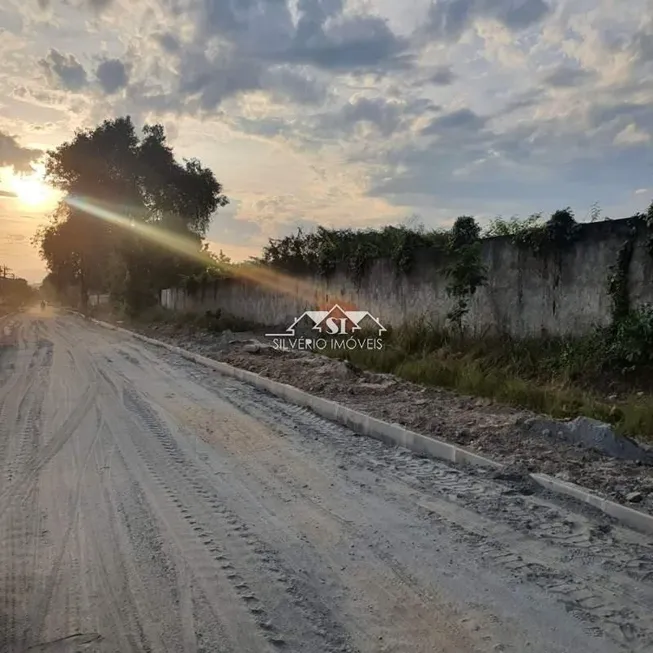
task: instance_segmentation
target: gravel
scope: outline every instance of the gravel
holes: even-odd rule
[[[552,432],[567,431],[569,423],[542,417],[531,411],[517,409],[482,398],[466,396],[444,389],[420,386],[389,374],[378,374],[356,369],[353,365],[308,352],[278,351],[263,341],[259,334],[223,332],[215,334],[188,329],[180,331],[168,325],[158,324],[138,329],[142,333],[192,351],[294,386],[373,416],[458,445],[506,464],[533,473],[545,473],[590,489],[607,498],[622,503],[637,503],[637,509],[653,514],[653,466],[640,461],[622,460],[593,449],[580,442],[574,443],[552,436]],[[533,428],[533,423],[543,423],[543,429]],[[628,499],[636,495],[642,498]]]

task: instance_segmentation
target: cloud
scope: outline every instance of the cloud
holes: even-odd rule
[[[203,52],[188,51],[181,60],[180,65],[179,84],[177,88],[178,93],[184,98],[197,98],[200,108],[206,111],[214,110],[226,99],[247,91],[257,90],[261,88],[261,77],[263,70],[262,64],[252,59],[240,58],[237,53],[232,50],[225,49],[213,57],[209,57]]]
[[[100,63],[96,70],[96,76],[101,87],[108,94],[112,94],[127,86],[129,79],[129,74],[126,66],[119,59],[109,59]]]
[[[236,47],[242,55],[279,63],[307,65],[329,71],[365,71],[407,67],[413,59],[408,53],[409,40],[396,36],[381,16],[368,14],[344,14],[344,0],[299,0],[297,4],[298,19],[295,24],[287,0],[251,0],[237,4],[222,0],[203,0],[198,17],[197,33],[206,39],[218,35]]]
[[[388,100],[383,97],[354,97],[336,111],[322,113],[318,119],[318,124],[324,136],[334,136],[340,132],[351,133],[361,124],[373,126],[380,134],[387,137],[400,130],[408,129],[416,117],[424,116],[440,109],[427,100],[423,99],[393,100]]]
[[[354,71],[358,72],[371,71],[405,69],[412,67],[414,60],[413,55],[408,52],[409,41],[396,36],[389,28],[386,21],[379,17],[358,15],[338,21],[328,28],[312,24],[306,34],[302,33],[300,22],[292,47],[278,56],[288,61],[310,64],[323,69],[338,71]]]
[[[67,138],[77,126],[94,124],[109,116],[132,114],[136,123],[155,120],[178,126],[180,154],[195,155],[215,169],[241,208],[222,223],[224,241],[256,241],[275,232],[276,225],[304,221],[358,225],[380,214],[387,220],[417,211],[427,219],[440,220],[449,212],[489,211],[508,206],[522,213],[547,207],[550,202],[600,201],[604,207],[627,195],[634,203],[636,188],[648,188],[650,138],[653,131],[653,21],[646,18],[650,0],[557,0],[418,0],[402,3],[385,0],[156,0],[107,2],[101,22],[87,10],[94,4],[86,0],[62,0],[48,22],[34,21],[37,37],[54,49],[41,61],[53,89],[24,74],[24,56],[43,57],[32,44],[21,45],[21,34],[4,32],[0,92],[4,105],[0,128],[27,138],[32,125],[50,123],[55,126],[32,136],[48,145]]]
[[[614,141],[615,145],[631,145],[639,143],[645,143],[651,141],[651,135],[643,130],[638,129],[634,123],[631,123],[616,135]]]
[[[431,83],[438,86],[446,86],[450,85],[454,82],[456,77],[453,72],[450,66],[439,66],[430,76],[428,80]]]
[[[242,210],[242,202],[237,201],[220,210],[214,217],[208,235],[210,239],[225,245],[238,245],[255,240],[260,240],[262,232],[260,224],[256,221],[239,216]]]
[[[590,71],[577,68],[571,68],[562,64],[544,76],[544,83],[555,88],[571,88],[579,85],[588,80],[593,78],[594,74]]]
[[[653,21],[649,21],[649,23],[643,28],[634,32],[628,45],[628,49],[635,57],[638,62],[644,63],[653,61]]]
[[[160,46],[167,54],[174,54],[179,52],[181,48],[179,40],[172,34],[168,32],[156,33],[152,35],[153,40],[160,45]]]
[[[433,36],[439,39],[449,41],[457,41],[467,29],[474,25],[477,19],[494,19],[510,30],[520,30],[538,23],[549,13],[551,7],[543,0],[440,0],[431,6],[426,30]]]
[[[82,0],[80,4],[86,5],[91,8],[99,11],[103,10],[107,8],[113,4],[113,0]],[[38,0],[38,5],[41,10],[45,10],[50,8],[53,3],[52,0]],[[67,2],[64,4],[68,4]]]
[[[460,131],[470,131],[475,132],[483,128],[488,119],[480,116],[466,107],[435,118],[425,127],[421,130],[423,135],[445,134],[451,130]]]
[[[48,79],[56,86],[61,86],[67,90],[73,91],[77,91],[83,88],[87,85],[88,81],[86,71],[73,54],[64,55],[57,50],[52,48],[44,59],[39,60],[39,64],[44,71]]]
[[[260,79],[260,87],[265,89],[278,99],[285,100],[290,100],[299,104],[318,104],[324,102],[328,93],[328,85],[322,81],[306,67],[296,67],[285,65],[273,66],[262,72]]]
[[[0,190],[0,197],[11,198],[15,198],[17,197],[16,193],[15,193],[8,191]]]
[[[38,159],[43,153],[39,150],[21,147],[14,136],[4,133],[0,130],[0,167],[11,166],[17,171],[24,172],[28,172],[32,169],[30,164]]]

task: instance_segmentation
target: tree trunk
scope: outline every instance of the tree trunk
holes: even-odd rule
[[[86,274],[83,265],[80,274],[80,306],[82,313],[86,314],[88,306],[88,289],[86,283]]]

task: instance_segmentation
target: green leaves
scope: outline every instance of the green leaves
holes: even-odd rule
[[[409,274],[412,270],[415,260],[415,256],[418,251],[429,251],[435,256],[443,256],[446,252],[446,238],[442,232],[436,231],[427,232],[422,229],[412,229],[407,226],[388,226],[378,230],[327,229],[319,226],[315,233],[306,234],[300,228],[296,233],[281,239],[271,239],[265,248],[262,257],[265,263],[294,274],[314,274],[327,277],[338,269],[346,271],[354,281],[360,281],[373,262],[379,259],[386,259],[393,262],[398,273]]]
[[[481,260],[480,237],[480,228],[472,216],[460,216],[456,221],[449,235],[449,250],[451,257],[451,262],[445,271],[449,280],[446,293],[455,300],[455,304],[447,314],[447,318],[460,332],[462,329],[462,322],[469,309],[469,301],[479,287],[486,283],[486,270]]]
[[[111,292],[134,306],[150,303],[161,288],[177,284],[182,277],[201,273],[206,264],[202,262],[202,239],[216,210],[229,203],[212,171],[195,159],[178,162],[167,142],[162,125],[146,125],[140,139],[129,116],[105,121],[96,128],[77,132],[74,138],[48,153],[46,164],[46,179],[67,194],[49,225],[35,236],[41,255],[57,279],[80,286],[84,303],[84,288]],[[130,229],[129,225],[148,224],[148,229]],[[102,219],[103,212],[116,218],[109,220]],[[183,241],[184,247],[172,246]]]

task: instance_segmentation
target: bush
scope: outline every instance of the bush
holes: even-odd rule
[[[623,372],[635,371],[639,368],[653,364],[653,306],[646,305],[630,311],[615,323],[607,332],[606,362],[621,368]]]

